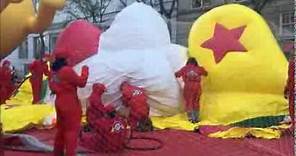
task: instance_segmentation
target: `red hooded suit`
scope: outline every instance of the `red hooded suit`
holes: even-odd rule
[[[86,116],[87,114],[87,122],[88,122],[90,127],[93,128],[94,128],[95,123],[97,119],[104,117],[105,109],[101,99],[101,97],[105,90],[106,89],[104,85],[99,83],[93,85],[93,89],[92,93],[89,98],[89,105],[87,109]]]
[[[286,92],[288,93],[289,99],[289,111],[291,119],[293,121],[293,125],[294,127],[295,111],[294,112],[295,105],[295,97],[294,93],[295,85],[295,63],[294,56],[291,60],[290,58],[289,65],[288,78],[286,88]]]
[[[129,122],[130,126],[131,124],[132,129],[136,129],[141,121],[146,121],[149,117],[149,107],[147,101],[147,97],[145,93],[144,89],[134,86],[131,85],[126,82],[124,82],[121,86],[122,98],[123,102],[126,106],[130,107]]]
[[[31,85],[33,94],[33,99],[32,103],[35,104],[40,102],[41,100],[41,92],[43,79],[43,75],[44,73],[47,77],[49,73],[47,63],[43,61],[38,59],[39,60],[32,61],[34,62],[29,65],[29,71],[30,71],[32,75],[31,74],[30,81]]]
[[[107,114],[112,112],[114,113],[115,111],[112,106],[108,106],[104,108],[104,116],[98,119],[94,122],[94,129],[96,129],[92,132],[89,132],[84,134],[82,140],[82,145],[87,148],[95,151],[102,152],[116,152],[120,151],[124,149],[124,146],[127,140],[128,132],[127,128],[127,124],[123,118],[115,114],[114,115],[113,117],[107,115]]]
[[[50,80],[49,84],[51,89],[56,95],[55,105],[57,114],[57,133],[55,138],[54,149],[54,155],[57,156],[63,155],[64,149],[66,149],[66,156],[75,156],[75,151],[77,144],[78,137],[80,129],[80,125],[82,112],[81,106],[77,94],[77,87],[84,87],[86,84],[88,76],[88,69],[85,65],[82,69],[81,76],[78,76],[73,69],[69,66],[64,66],[59,70],[55,73],[51,72],[49,79]],[[56,57],[60,57],[57,54]]]
[[[199,100],[201,93],[201,76],[203,75],[207,75],[207,73],[203,67],[197,66],[190,64],[187,65],[182,68],[182,69],[175,73],[175,76],[178,77],[182,77],[182,78],[184,82],[184,89],[183,94],[185,101],[186,106],[185,108],[187,112],[189,112],[197,110],[199,107]]]
[[[3,63],[3,66],[0,67],[0,104],[4,104],[6,100],[10,97],[15,87],[12,81],[12,72],[9,66],[10,66],[10,62],[7,60],[6,59]]]

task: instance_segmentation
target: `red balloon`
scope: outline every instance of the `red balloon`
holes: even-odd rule
[[[77,20],[73,22],[72,22],[65,28],[63,32],[60,33],[56,42],[56,45],[54,50],[53,53],[56,53],[62,49],[67,49],[67,54],[69,62],[70,65],[73,66],[81,62],[87,58],[95,54],[97,54],[99,45],[99,41],[101,33],[101,30],[97,27],[91,23],[88,22],[84,20]]]

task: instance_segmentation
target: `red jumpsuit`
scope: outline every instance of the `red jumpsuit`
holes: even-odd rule
[[[10,63],[11,62],[7,61],[8,60],[4,61],[3,66],[0,67],[0,104],[5,104],[5,102],[11,95],[15,87],[12,81],[12,72],[10,68],[9,69]]]
[[[43,60],[36,60],[31,64],[29,66],[29,71],[30,71],[32,75],[31,74],[30,81],[31,85],[33,94],[33,99],[32,103],[35,104],[40,102],[41,100],[41,94],[43,78],[43,74],[46,74],[44,75],[48,76],[48,72],[49,74],[47,63],[42,61]]]
[[[56,95],[55,105],[57,114],[57,133],[55,138],[54,149],[54,155],[57,156],[63,155],[64,149],[65,147],[66,151],[66,156],[75,156],[75,151],[77,144],[77,139],[79,134],[82,110],[77,94],[77,87],[84,87],[86,84],[88,76],[88,69],[85,65],[82,69],[82,73],[79,77],[70,66],[63,66],[57,73],[51,72],[49,79],[49,85],[51,89]]]
[[[128,131],[127,128],[127,124],[123,118],[117,115],[113,118],[104,117],[96,120],[95,125],[95,132],[89,132],[84,134],[82,140],[82,145],[87,148],[95,151],[102,152],[116,152],[120,151],[124,149],[124,146],[127,140]]]
[[[96,120],[103,117],[105,112],[105,109],[101,99],[101,97],[105,90],[106,89],[104,85],[98,83],[93,85],[93,89],[92,93],[89,98],[89,105],[87,109],[86,116],[87,114],[87,122],[88,122],[90,127],[93,128]]]
[[[295,116],[295,109],[294,111],[295,105],[295,97],[294,93],[295,85],[295,61],[293,57],[291,60],[290,58],[289,65],[288,78],[286,88],[286,92],[288,92],[289,100],[289,113],[294,127],[295,122],[294,124],[295,120],[294,122]]]
[[[130,107],[129,122],[130,126],[135,130],[139,124],[139,122],[147,120],[149,117],[149,107],[147,101],[147,97],[145,93],[144,89],[134,86],[131,85],[127,83],[123,83],[121,87],[122,97],[123,102],[126,106]]]
[[[182,77],[182,78],[184,82],[184,89],[183,94],[185,101],[185,108],[187,112],[194,111],[198,109],[199,109],[199,100],[201,93],[201,76],[204,75],[205,75],[206,77],[207,73],[203,67],[197,66],[190,64],[187,65],[182,68],[182,69],[175,73],[175,76],[178,77]]]

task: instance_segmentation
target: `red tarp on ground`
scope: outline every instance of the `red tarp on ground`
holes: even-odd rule
[[[119,156],[117,155],[124,156],[293,156],[294,152],[293,148],[294,142],[293,135],[287,133],[280,139],[267,140],[247,138],[248,139],[226,139],[228,140],[209,138],[201,135],[197,133],[173,130],[163,130],[144,134],[152,137],[156,137],[164,142],[164,146],[162,149],[153,151],[135,151],[127,150],[122,153],[118,154],[103,154],[99,153],[95,154],[85,154],[92,156]],[[41,141],[52,145],[55,132],[55,130],[31,130],[26,133],[32,135],[36,137]],[[50,153],[45,154],[43,153],[16,152],[17,151],[5,151],[5,156],[40,156],[53,155]],[[135,143],[141,146],[147,145],[147,142],[143,141]]]

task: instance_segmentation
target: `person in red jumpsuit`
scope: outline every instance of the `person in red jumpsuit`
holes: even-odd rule
[[[54,156],[60,156],[64,154],[64,148],[65,150],[65,156],[76,156],[76,149],[81,125],[80,125],[82,113],[82,109],[78,98],[77,91],[77,87],[85,87],[88,77],[88,67],[83,65],[82,69],[81,76],[77,75],[75,71],[71,68],[73,67],[67,65],[68,63],[67,58],[68,56],[66,51],[58,51],[56,54],[56,58],[51,67],[51,72],[49,76],[49,85],[52,92],[56,94],[55,106],[57,115],[57,132],[55,137],[54,148]]]
[[[111,105],[108,105],[108,106],[104,108],[104,116],[98,119],[94,122],[94,127],[95,131],[88,132],[83,134],[81,141],[81,145],[86,148],[94,151],[101,152],[118,152],[123,150],[124,146],[127,142],[129,132],[128,132],[126,120],[118,115],[117,115],[114,109]]]
[[[49,70],[48,71],[47,60],[45,56],[43,59],[35,59],[29,66],[29,70],[31,73],[30,81],[33,95],[33,99],[32,103],[34,104],[42,102],[41,101],[41,94],[43,78],[43,74],[46,74],[44,75],[48,76]]]
[[[131,85],[127,82],[123,82],[120,87],[122,95],[122,100],[124,105],[131,109],[128,118],[129,123],[132,129],[138,131],[151,131],[152,129],[152,123],[149,117],[149,106],[147,102],[147,96],[143,88]]]
[[[207,72],[203,67],[199,66],[195,58],[189,58],[185,66],[175,73],[176,78],[182,77],[182,78],[184,82],[184,87],[183,94],[185,101],[185,107],[188,117],[189,121],[195,123],[198,121],[198,117],[199,101],[201,93],[201,76],[207,76]]]
[[[285,90],[285,94],[288,95],[289,103],[289,112],[293,127],[295,126],[295,96],[294,92],[295,86],[295,57],[293,56],[289,61],[288,75],[287,84]]]
[[[93,84],[92,90],[93,89],[91,94],[89,98],[89,105],[86,112],[88,125],[91,129],[94,127],[95,123],[96,120],[103,117],[105,112],[101,97],[103,93],[104,93],[106,89],[104,85],[100,83],[95,83],[97,84]]]
[[[11,61],[5,60],[0,68],[0,104],[5,104],[7,99],[9,99],[9,98],[14,90],[15,87],[12,80],[12,71],[10,67],[10,62]]]

